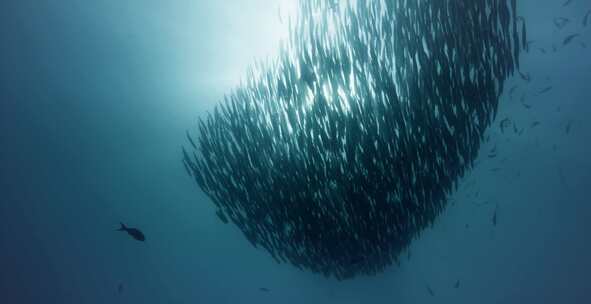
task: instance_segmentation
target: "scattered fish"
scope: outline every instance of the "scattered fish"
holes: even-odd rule
[[[116,231],[123,231],[127,232],[130,236],[139,241],[145,241],[145,237],[143,233],[138,229],[134,228],[130,228],[126,227],[123,223],[120,223],[121,227]]]
[[[538,48],[538,49],[541,53],[546,54],[546,50],[543,48]]]
[[[454,285],[454,288],[457,288],[455,289],[459,288],[460,284],[460,282],[458,279]]]
[[[119,283],[117,288],[117,292],[120,294],[122,294],[124,290],[124,286],[123,283]]]
[[[565,7],[572,3],[572,0],[567,0],[563,5],[563,7]]]
[[[581,41],[580,44],[582,48],[587,48],[587,47],[586,43]]]
[[[534,121],[531,125],[530,127],[532,128],[535,127],[541,123],[538,121]]]
[[[259,291],[265,292],[269,292],[270,290],[268,288],[262,287],[258,289],[260,290]]]
[[[587,12],[584,17],[583,20],[582,24],[584,27],[587,26],[590,14],[591,14],[591,10],[587,11]]]

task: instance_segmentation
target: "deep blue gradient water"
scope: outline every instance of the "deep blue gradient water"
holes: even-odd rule
[[[278,19],[279,0],[217,1],[141,1],[11,0],[0,3],[0,303],[461,303],[590,303],[591,246],[588,235],[591,230],[591,121],[591,24],[584,28],[581,22],[591,3],[578,0],[563,8],[564,1],[519,0],[519,8],[528,21],[528,38],[534,40],[531,51],[522,56],[522,70],[532,75],[529,84],[515,76],[505,87],[519,86],[510,94],[505,92],[495,124],[489,129],[490,141],[483,145],[476,168],[464,178],[450,206],[411,248],[412,256],[379,275],[340,282],[274,262],[267,252],[253,248],[234,225],[223,225],[215,215],[213,204],[186,174],[181,164],[181,145],[185,143],[185,130],[236,86],[253,60],[273,55],[286,28]],[[116,230],[120,221],[143,230],[148,240],[143,244]],[[521,136],[499,130],[499,122],[507,117],[525,129]],[[559,16],[572,21],[559,31],[552,21]],[[581,35],[563,48],[563,39],[574,32]],[[498,151],[496,159],[487,157],[494,145]],[[498,219],[496,227],[491,220],[496,207]],[[551,85],[550,92],[537,93]],[[524,96],[528,109],[519,101]]]

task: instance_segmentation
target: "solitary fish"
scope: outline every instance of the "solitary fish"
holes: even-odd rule
[[[570,22],[570,19],[562,17],[558,17],[560,18],[554,18],[554,22],[555,26],[559,29],[561,29],[565,26]]]
[[[568,36],[564,39],[563,44],[563,45],[567,45],[568,44],[575,38],[581,34],[572,34]]]
[[[135,228],[130,228],[126,227],[123,223],[120,223],[121,227],[116,231],[124,231],[126,232],[135,239],[139,241],[145,241],[145,237],[143,233],[139,230]]]
[[[269,292],[270,290],[268,288],[262,287],[258,289],[261,291],[264,292]]]
[[[124,289],[123,283],[119,283],[118,286],[117,290],[119,294],[123,293]]]
[[[591,14],[591,10],[588,10],[583,19],[583,26],[587,26],[590,14]]]
[[[460,284],[460,282],[458,279],[454,285],[454,288],[457,288],[455,289],[459,288]]]
[[[428,292],[431,296],[435,296],[435,293],[434,292],[429,285],[426,285],[426,288]]]
[[[497,224],[497,215],[498,203],[495,207],[494,213],[492,219],[493,226],[496,226]]]
[[[546,87],[542,89],[538,92],[538,94],[542,94],[548,92],[552,89],[552,86],[547,86],[549,87]]]
[[[571,5],[572,0],[567,0],[563,5],[563,7],[568,6],[570,3]]]

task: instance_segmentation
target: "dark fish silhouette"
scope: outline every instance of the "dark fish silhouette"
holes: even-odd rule
[[[457,288],[455,289],[459,288],[460,284],[460,282],[458,279],[454,285],[454,288]]]
[[[531,128],[532,128],[540,124],[540,122],[539,121],[535,121],[531,124]]]
[[[186,131],[186,136],[190,143],[193,147],[195,149],[197,149],[196,145],[190,135],[188,131]]]
[[[583,26],[587,26],[590,14],[591,14],[591,10],[588,10],[583,19],[583,23],[582,21]]]
[[[431,296],[435,296],[435,294],[431,287],[428,285],[426,285],[426,288],[428,292]]]
[[[539,91],[538,94],[542,94],[548,92],[552,89],[552,86],[547,86],[549,87],[546,87]]]
[[[495,208],[492,219],[493,226],[496,226],[497,224],[497,215],[498,203],[495,207]]]
[[[261,291],[264,292],[269,292],[270,290],[268,288],[262,287],[258,289]]]
[[[124,289],[123,283],[119,283],[118,286],[117,291],[119,294],[123,293]]]
[[[541,53],[546,54],[546,50],[543,48],[538,48],[538,49]]]
[[[568,134],[569,134],[570,131],[572,126],[572,120],[569,120],[565,128],[565,133]]]
[[[572,3],[572,0],[568,0],[561,6],[565,7]]]
[[[525,73],[525,74],[520,72],[519,70],[518,72],[521,78],[527,82],[530,82],[531,81],[531,77],[529,73]]]
[[[563,42],[563,45],[565,45],[569,44],[572,40],[578,36],[580,36],[580,34],[573,34],[566,36]]]
[[[582,48],[587,48],[587,45],[583,42],[581,40],[580,44]]]
[[[527,109],[530,109],[531,107],[531,105],[524,103],[521,104]]]
[[[554,25],[559,29],[561,29],[567,25],[570,21],[570,19],[562,17],[558,17],[560,18],[554,18]]]
[[[130,228],[126,227],[123,223],[120,223],[121,227],[116,231],[124,231],[126,232],[135,239],[139,241],[145,241],[145,237],[143,233],[139,230],[135,228]]]

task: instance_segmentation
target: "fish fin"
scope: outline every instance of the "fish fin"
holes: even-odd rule
[[[126,231],[127,229],[127,228],[124,224],[120,222],[121,227],[118,229],[116,230],[119,231]]]

